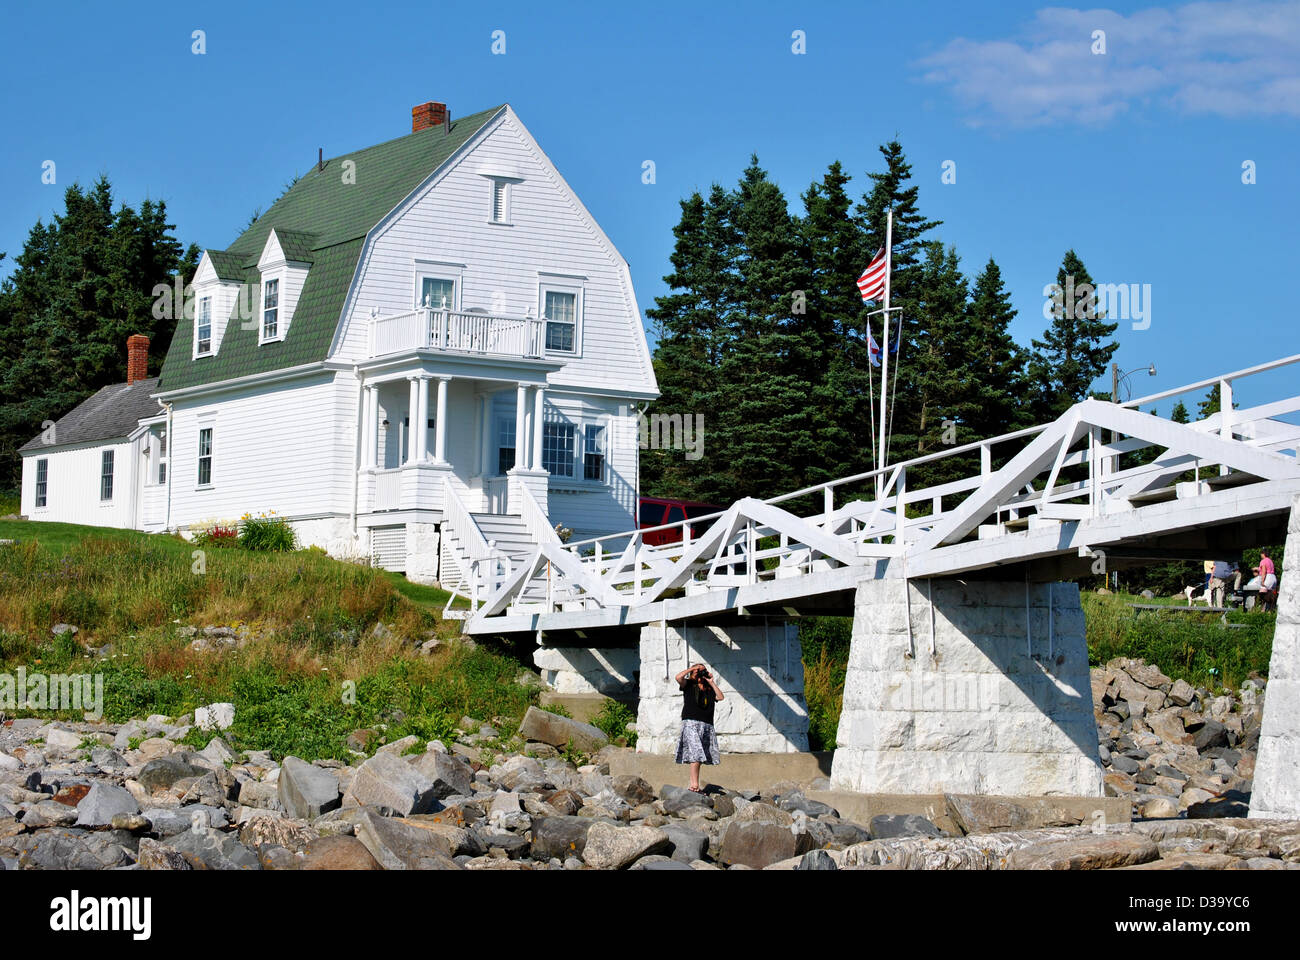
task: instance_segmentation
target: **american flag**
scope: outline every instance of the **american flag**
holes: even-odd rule
[[[885,290],[886,277],[888,266],[885,248],[881,247],[867,268],[857,280],[857,284],[864,302],[878,301],[882,298]]]

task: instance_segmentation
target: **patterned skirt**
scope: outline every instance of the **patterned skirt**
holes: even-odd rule
[[[716,765],[720,762],[720,752],[713,725],[703,721],[693,720],[683,720],[675,760],[677,764],[697,762]]]

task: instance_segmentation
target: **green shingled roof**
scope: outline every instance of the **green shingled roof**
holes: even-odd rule
[[[288,259],[312,263],[284,340],[259,346],[258,323],[240,320],[238,304],[227,324],[217,355],[192,360],[193,319],[180,317],[159,380],[160,393],[283,369],[326,359],[367,233],[502,108],[497,107],[453,121],[449,134],[439,125],[360,151],[327,160],[322,169],[314,166],[225,251],[207,251],[220,278],[243,281],[247,290],[240,299],[257,311],[260,278],[255,266],[271,230],[275,229]],[[344,182],[345,175],[353,176],[356,182]]]

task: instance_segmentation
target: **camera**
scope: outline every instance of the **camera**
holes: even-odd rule
[[[705,668],[701,666],[694,671],[695,676],[700,679],[711,679],[711,673]]]

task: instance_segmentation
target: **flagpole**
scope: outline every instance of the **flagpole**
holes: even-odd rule
[[[889,344],[890,310],[890,287],[892,267],[892,206],[887,212],[886,258],[884,285],[882,359],[882,378],[880,420],[878,440],[879,450],[877,461],[878,469],[883,470],[886,465],[887,450],[886,427],[886,419],[890,348]],[[877,473],[877,499],[880,498],[884,482],[884,473]]]

